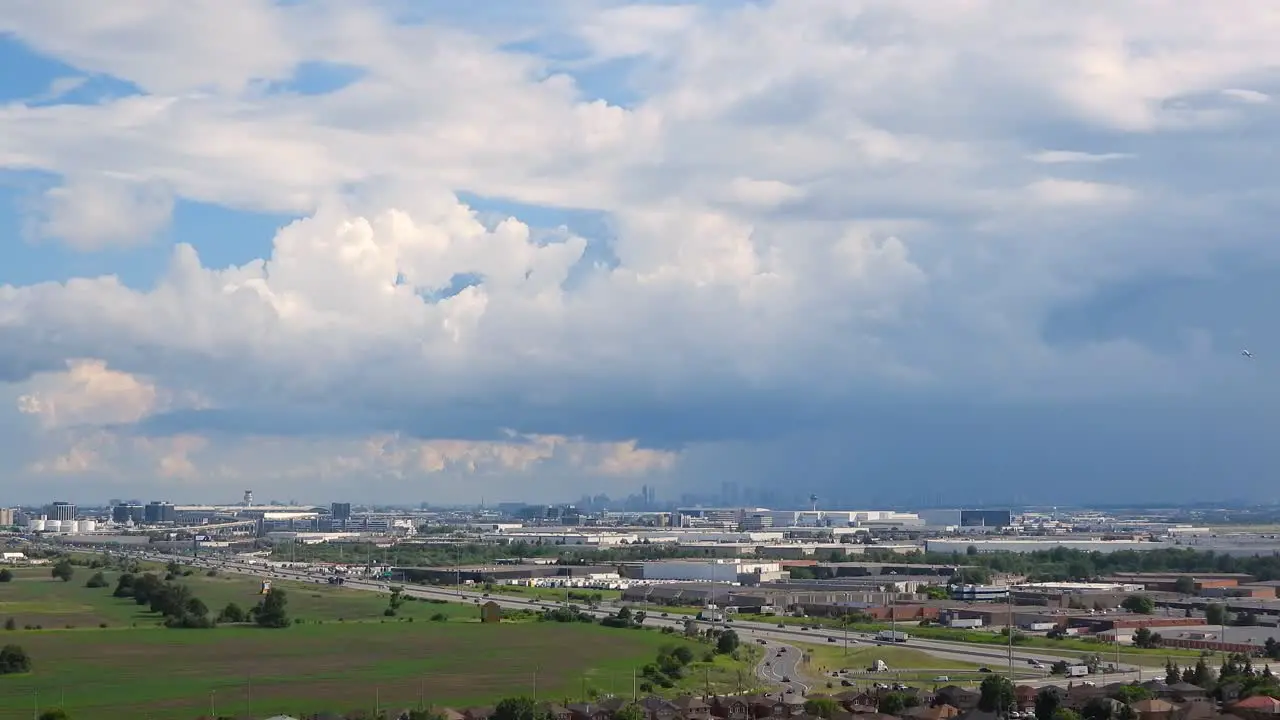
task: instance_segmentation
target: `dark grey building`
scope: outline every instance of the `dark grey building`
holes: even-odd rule
[[[58,501],[53,503],[46,508],[46,514],[48,519],[61,521],[68,520],[74,520],[79,510],[75,504],[67,502]]]
[[[1012,513],[1008,510],[962,510],[960,514],[960,526],[965,527],[981,527],[1002,528],[1012,526]]]
[[[144,522],[145,518],[144,507],[140,504],[135,504],[123,503],[115,505],[112,509],[112,520],[117,523],[121,524],[125,524],[131,521],[136,524]]]
[[[340,503],[336,502],[331,504],[331,518],[335,521],[345,522],[351,518],[351,503]]]
[[[173,504],[159,501],[153,501],[148,503],[144,510],[144,521],[149,524],[168,523],[175,522],[177,518],[177,513]]]

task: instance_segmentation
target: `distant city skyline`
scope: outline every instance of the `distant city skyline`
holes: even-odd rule
[[[248,486],[262,496],[450,504],[634,494],[674,503],[684,495],[754,497],[881,506],[1279,499],[1280,349],[1271,320],[1280,312],[1279,170],[1265,149],[1280,140],[1276,43],[1266,4],[1166,3],[1154,14],[1122,1],[1066,13],[1058,2],[960,3],[943,13],[916,3],[652,2],[437,3],[410,19],[382,4],[249,3],[237,14],[200,6],[178,21],[156,4],[121,15],[113,3],[63,1],[0,7],[0,486],[19,503],[129,496],[233,501]]]

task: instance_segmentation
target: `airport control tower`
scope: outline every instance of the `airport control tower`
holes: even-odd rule
[[[252,506],[253,502],[253,490],[245,490],[243,494],[243,504],[246,508]]]

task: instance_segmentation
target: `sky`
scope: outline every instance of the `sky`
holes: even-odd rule
[[[708,0],[688,3],[611,0],[185,0],[9,0],[0,14],[0,504],[132,498],[234,503],[247,488],[260,498],[369,502],[572,501],[585,492],[623,497],[648,484],[664,502],[734,484],[798,505],[813,492],[829,507],[1101,502],[1277,501],[1280,345],[1273,337],[1279,297],[1280,8],[1271,0],[1214,3],[1144,0],[1067,4],[1054,0]]]

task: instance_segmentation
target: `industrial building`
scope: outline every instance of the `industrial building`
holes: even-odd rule
[[[1027,553],[1062,548],[1087,552],[1111,553],[1121,551],[1142,551],[1163,549],[1169,546],[1159,542],[1119,539],[1113,540],[1096,537],[1047,537],[1032,539],[944,538],[928,539],[924,541],[926,551],[930,553],[955,554],[964,555],[972,547],[978,553],[1008,552],[1017,553]]]
[[[686,527],[701,526],[759,530],[767,528],[802,527],[866,527],[903,528],[924,526],[924,522],[918,514],[884,510],[774,510],[758,507],[684,507],[676,509],[676,524]]]
[[[783,575],[782,566],[776,562],[767,562],[711,559],[707,560],[666,560],[623,564],[622,568],[625,575],[645,580],[711,582],[755,584],[781,579]]]
[[[1010,510],[944,509],[927,509],[919,513],[924,523],[931,527],[980,528],[1001,529],[1013,526],[1013,516]]]

